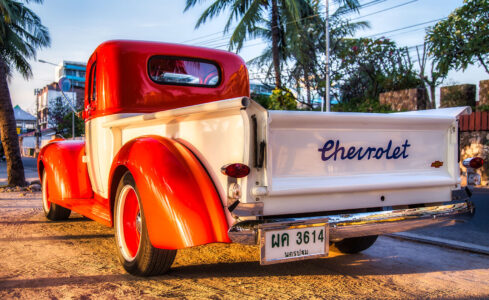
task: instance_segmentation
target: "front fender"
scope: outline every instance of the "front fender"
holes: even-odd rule
[[[49,193],[50,201],[66,206],[71,206],[68,199],[82,199],[93,198],[93,193],[86,164],[82,162],[82,158],[85,154],[85,142],[78,140],[68,141],[65,140],[52,142],[43,147],[40,152],[38,158],[38,170],[41,181],[45,169],[49,183]]]
[[[109,186],[109,194],[113,204],[121,169],[128,170],[133,176],[140,195],[150,240],[154,247],[167,249],[178,249],[216,242],[231,242],[227,234],[228,226],[220,199],[215,187],[209,176],[199,161],[189,150],[177,141],[157,136],[147,136],[137,138],[125,144],[115,157],[111,168]]]

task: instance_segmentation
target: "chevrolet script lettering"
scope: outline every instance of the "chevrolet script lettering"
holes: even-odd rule
[[[340,140],[328,140],[323,147],[318,149],[321,154],[321,160],[326,161],[333,159],[335,162],[337,159],[346,160],[353,160],[355,159],[360,160],[364,159],[370,160],[371,158],[379,160],[383,158],[390,160],[391,159],[405,159],[409,156],[407,152],[408,148],[411,146],[406,138],[404,144],[397,146],[393,146],[393,140],[389,141],[386,147],[357,147],[353,146],[345,148],[341,144]]]

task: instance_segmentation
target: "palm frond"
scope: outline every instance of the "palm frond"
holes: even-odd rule
[[[239,23],[237,25],[230,39],[230,51],[234,48],[238,51],[242,48],[243,44],[247,37],[247,35],[253,35],[256,28],[256,24],[260,21],[261,4],[262,0],[253,0],[250,6],[246,8],[245,12]],[[229,20],[225,27],[225,31],[230,27]],[[245,10],[245,7],[240,8]]]
[[[215,17],[219,14],[227,7],[231,4],[232,0],[215,0],[202,14],[197,21],[195,27],[196,28],[200,27],[203,24],[209,19],[211,19]]]
[[[0,12],[8,13],[8,17],[4,15],[0,22],[0,58],[7,68],[8,74],[11,74],[11,69],[16,69],[21,73],[23,77],[28,78],[32,76],[31,68],[27,60],[35,57],[37,49],[50,46],[50,38],[48,30],[41,22],[40,18],[31,10],[22,3],[14,0],[0,0]],[[42,0],[24,0],[25,3],[33,2],[36,3],[42,3]]]

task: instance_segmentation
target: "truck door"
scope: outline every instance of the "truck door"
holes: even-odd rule
[[[86,150],[88,172],[94,192],[100,195],[104,195],[101,178],[101,171],[98,163],[99,159],[97,138],[98,134],[96,133],[97,129],[95,119],[90,119],[85,123],[86,141]],[[87,116],[89,116],[95,108],[97,104],[97,99],[96,66],[96,62],[93,62],[90,68],[89,79],[87,89],[88,89],[87,102],[85,109]]]

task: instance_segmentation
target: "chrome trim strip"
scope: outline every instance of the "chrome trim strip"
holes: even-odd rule
[[[384,234],[405,231],[432,225],[446,226],[453,225],[458,219],[462,219],[464,216],[473,214],[474,210],[472,203],[468,202],[459,203],[436,206],[384,211],[349,214],[329,215],[313,217],[291,218],[281,218],[262,220],[252,220],[239,222],[231,227],[228,232],[230,238],[234,243],[249,244],[259,244],[259,235],[258,230],[261,228],[287,228],[291,226],[299,227],[322,223],[324,223],[327,218],[330,230],[330,239],[334,240],[353,237]]]

